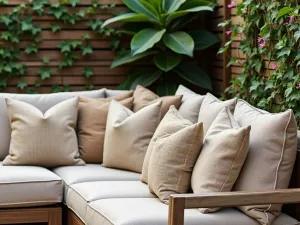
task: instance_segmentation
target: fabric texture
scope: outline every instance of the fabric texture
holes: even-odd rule
[[[172,133],[166,134],[157,138],[154,143],[150,158],[148,170],[148,181],[149,189],[158,196],[161,201],[168,204],[170,194],[176,194],[187,193],[190,186],[191,174],[196,161],[200,152],[203,140],[203,128],[202,123],[193,124],[189,121],[181,117],[175,107],[172,105],[167,115],[162,121],[158,128],[159,131],[162,127],[169,127],[166,123],[181,125],[181,129]]]
[[[218,115],[208,130],[204,140],[203,146],[192,173],[191,185],[194,193],[215,192],[230,192],[238,176],[246,158],[248,152],[250,133],[251,126],[241,127],[235,120],[228,107],[224,107]],[[203,213],[207,213],[216,211],[219,209],[212,209],[204,208],[199,210]]]
[[[8,155],[11,135],[11,131],[10,122],[8,115],[5,98],[17,100],[28,103],[34,106],[44,113],[49,109],[59,103],[63,101],[71,98],[75,96],[83,96],[93,98],[105,98],[105,93],[103,89],[91,91],[67,92],[48,94],[16,94],[0,93],[0,138],[1,142],[0,149],[0,160],[2,160]]]
[[[44,114],[35,107],[27,103],[15,100],[7,99],[7,106],[12,127],[11,140],[9,154],[3,161],[3,165],[31,165],[47,167],[53,167],[65,165],[83,165],[85,164],[83,160],[79,158],[79,155],[77,139],[75,128],[77,122],[78,106],[78,97],[74,97],[74,98],[64,101],[51,108]]]
[[[233,114],[235,108],[236,102],[236,98],[225,101],[222,101],[217,98],[211,94],[207,93],[202,103],[199,113],[198,121],[203,123],[204,134],[206,134],[213,121],[214,121],[218,114],[224,107],[228,107]]]
[[[176,95],[183,95],[181,105],[178,110],[181,115],[186,119],[190,120],[192,123],[196,123],[198,120],[200,108],[205,96],[199,95],[187,88],[180,84],[175,94]]]
[[[296,156],[297,142],[297,128],[295,119],[292,110],[288,110],[282,113],[272,114],[254,107],[242,100],[239,100],[235,110],[234,117],[241,126],[246,126],[251,125],[249,150],[248,155],[233,191],[257,191],[279,189],[283,189],[288,188]],[[271,224],[275,217],[280,214],[281,209],[281,205],[262,205],[258,206],[255,205],[251,206],[246,206],[238,207],[246,214],[258,220],[262,225]]]
[[[117,97],[116,96],[125,94],[129,91],[127,90],[120,90],[106,89],[105,87],[105,98]]]
[[[160,115],[161,101],[150,105],[134,113],[113,99],[110,105],[107,122],[104,145],[103,166],[109,167],[123,169],[141,173],[144,159],[150,141],[161,119]]]
[[[47,169],[41,167],[29,166],[2,166],[2,163],[0,161],[0,208],[28,207],[41,206],[46,205],[50,205],[62,202],[63,194],[63,184],[61,178]]]
[[[181,103],[182,95],[160,97],[148,89],[142,86],[138,85],[135,90],[133,96],[134,97],[133,112],[136,112],[148,105],[160,100],[162,101],[161,112],[161,116],[163,117],[168,111],[171,105],[174,105],[177,109],[179,108]]]
[[[78,136],[79,150],[81,158],[87,163],[103,163],[103,152],[104,140],[106,125],[107,116],[111,100],[114,99],[118,101],[123,105],[130,109],[132,108],[133,102],[133,90],[110,98],[95,98],[79,97],[78,118]]]
[[[159,199],[151,198],[120,198],[118,199],[107,199],[95,201],[88,204],[86,216],[86,224],[91,225],[168,225],[168,206],[160,202]],[[237,209],[231,208],[222,209],[217,212],[209,214],[202,214],[196,209],[185,209],[184,225],[259,225],[259,223],[241,212]],[[272,225],[296,225],[298,221],[282,213],[274,222]]]

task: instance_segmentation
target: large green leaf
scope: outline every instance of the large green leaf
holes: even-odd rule
[[[179,11],[186,10],[193,8],[199,7],[202,6],[208,6],[212,7],[216,6],[216,2],[212,1],[204,0],[190,0],[186,1],[184,4],[183,3],[179,9]]]
[[[147,16],[143,14],[131,13],[127,13],[119,16],[114,17],[105,21],[102,26],[102,28],[112,23],[119,22],[146,22],[150,21],[148,17]]]
[[[174,71],[180,76],[184,79],[188,81],[193,84],[205,89],[212,90],[212,85],[211,80],[207,73],[196,65],[192,63],[185,62],[178,66]]]
[[[157,69],[154,69],[146,71],[141,71],[139,75],[136,78],[131,85],[130,89],[135,89],[137,85],[141,85],[145,87],[147,87],[154,83],[154,82],[160,78],[163,73],[163,71]]]
[[[185,0],[162,0],[163,8],[168,13],[172,13],[178,10],[183,3],[187,1]]]
[[[136,34],[133,38],[131,42],[131,47],[132,55],[134,56],[143,52],[151,48],[158,42],[162,39],[162,37],[166,31],[165,29],[161,30],[151,29],[153,28],[149,28],[142,30]]]
[[[162,52],[160,53],[155,55],[154,58],[154,62],[157,67],[162,70],[166,72],[167,72],[173,69],[180,64],[181,60],[181,55],[171,52]]]
[[[153,54],[157,53],[156,51],[150,50],[134,56],[132,56],[131,51],[126,51],[116,57],[113,61],[111,67],[112,68],[118,67],[118,66],[130,63],[138,60]]]
[[[188,33],[179,31],[181,32],[176,32],[169,34],[165,34],[163,38],[163,40],[166,46],[175,52],[180,54],[184,54],[192,57],[193,56],[194,46],[194,41],[193,39]]]
[[[210,47],[220,42],[220,40],[218,36],[212,33],[205,30],[200,29],[198,30],[194,30],[189,32],[195,43],[195,50],[202,50]]]
[[[177,89],[178,85],[176,85],[176,84],[164,81],[162,81],[157,87],[157,94],[160,96],[174,95]]]
[[[145,15],[151,20],[155,21],[159,21],[159,15],[157,11],[151,4],[144,0],[123,0],[124,4],[133,11],[137,13],[143,14]]]

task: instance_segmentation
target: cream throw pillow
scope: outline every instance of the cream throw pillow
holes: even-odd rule
[[[248,152],[250,132],[250,126],[245,127],[241,127],[235,120],[229,109],[226,106],[218,115],[208,130],[207,134],[206,134],[201,153],[196,163],[192,175],[191,184],[194,193],[213,192],[230,192],[238,176],[246,158]],[[204,208],[199,210],[204,213],[217,211],[217,209],[210,209]]]
[[[123,169],[141,173],[144,159],[149,143],[161,119],[160,113],[161,101],[157,102],[146,107],[135,113],[113,99],[110,105],[107,122],[104,145],[103,166],[109,167]]]
[[[207,131],[218,114],[224,107],[228,107],[233,114],[235,108],[236,102],[236,98],[225,101],[222,101],[217,98],[211,94],[207,93],[202,103],[199,114],[198,120],[199,122],[203,122],[204,134],[208,133],[207,132]]]
[[[255,108],[243,100],[239,100],[234,113],[234,117],[241,126],[246,126],[251,125],[249,150],[247,158],[233,191],[259,191],[281,189],[288,188],[296,157],[297,147],[297,126],[292,109],[281,113],[271,113]],[[238,207],[247,215],[256,219],[263,225],[271,224],[274,219],[280,214],[281,208],[280,204],[273,205],[245,206]]]
[[[27,103],[15,100],[6,99],[9,116],[12,130],[9,154],[3,161],[3,165],[30,165],[48,167],[66,166],[75,165],[83,165],[85,164],[83,160],[79,158],[78,146],[75,128],[77,120],[78,106],[78,97],[63,101],[48,110],[44,114],[35,107]]]
[[[172,124],[181,125],[181,129],[177,131],[171,132],[166,131],[161,133],[162,135],[156,138],[150,158],[148,170],[148,183],[150,191],[156,194],[162,202],[168,204],[170,195],[173,194],[178,194],[187,193],[190,186],[191,178],[191,174],[195,163],[199,155],[201,149],[203,138],[203,128],[202,123],[193,124],[179,115],[178,111],[172,106],[170,110],[159,125],[158,131],[163,127],[172,127]]]

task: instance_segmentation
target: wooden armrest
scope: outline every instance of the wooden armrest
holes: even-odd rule
[[[184,225],[184,209],[199,208],[231,207],[234,206],[257,205],[272,204],[283,204],[300,203],[300,188],[295,189],[281,189],[269,191],[251,192],[220,192],[197,194],[183,194],[171,195],[170,199],[169,214],[169,225]]]

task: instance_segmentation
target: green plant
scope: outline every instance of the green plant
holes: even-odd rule
[[[179,79],[184,79],[189,82],[202,88],[211,90],[211,82],[210,78],[206,72],[197,66],[196,62],[191,63],[187,61],[196,61],[186,57],[193,57],[195,51],[202,50],[214,45],[220,41],[217,36],[205,30],[187,30],[186,25],[197,17],[201,11],[212,11],[216,1],[202,0],[152,0],[148,1],[144,0],[123,0],[124,4],[129,8],[130,12],[115,17],[107,20],[102,25],[103,28],[112,23],[119,22],[124,22],[123,26],[120,28],[120,32],[132,36],[131,40],[130,49],[123,51],[116,57],[111,66],[113,68],[126,64],[151,56],[152,61],[156,68],[146,71],[138,71],[136,70],[128,75],[127,80],[118,88],[133,89],[138,84],[149,86],[159,80],[157,91],[160,95],[172,94],[175,92]]]
[[[300,26],[300,18],[299,14],[300,8],[298,0],[281,1],[267,0],[263,1],[259,0],[243,0],[237,7],[237,16],[243,17],[243,22],[239,24],[234,24],[228,32],[230,35],[230,41],[223,46],[218,53],[225,53],[230,47],[234,40],[241,39],[240,45],[237,47],[246,55],[246,60],[240,60],[239,57],[233,57],[228,65],[238,65],[242,66],[242,71],[237,77],[232,79],[232,83],[226,92],[228,97],[235,96],[243,99],[260,108],[268,110],[272,112],[279,112],[290,108],[294,110],[296,119],[300,128]],[[230,20],[222,23],[220,26],[229,26]]]

